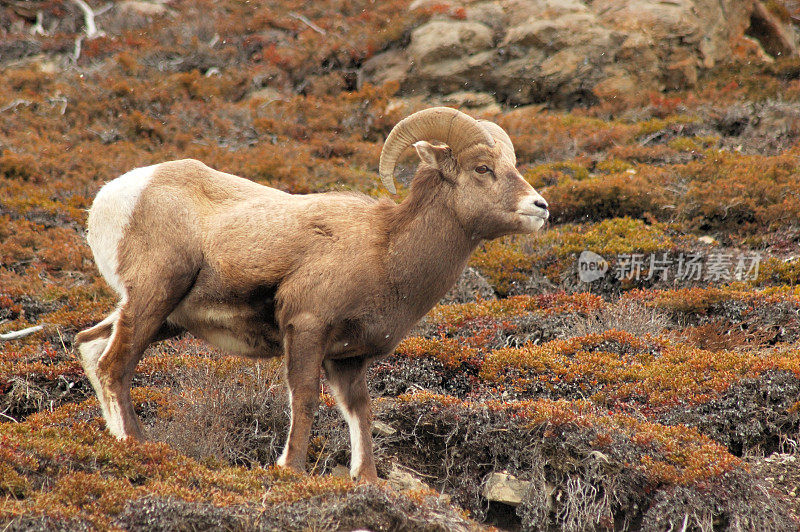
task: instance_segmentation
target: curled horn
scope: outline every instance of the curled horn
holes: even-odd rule
[[[475,119],[453,108],[437,107],[416,112],[400,121],[392,130],[385,141],[380,158],[379,170],[381,181],[392,194],[396,193],[393,175],[396,164],[403,151],[416,142],[421,140],[446,143],[456,154],[467,147],[477,144],[486,144],[493,147],[495,142],[490,132]]]
[[[500,142],[503,153],[510,158],[514,165],[516,165],[516,159],[514,146],[509,136],[500,126],[493,122],[486,120],[479,120],[477,121],[496,141]]]

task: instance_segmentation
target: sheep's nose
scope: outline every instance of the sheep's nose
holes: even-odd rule
[[[543,199],[538,199],[534,201],[534,205],[542,209],[547,210],[548,208],[548,203]]]

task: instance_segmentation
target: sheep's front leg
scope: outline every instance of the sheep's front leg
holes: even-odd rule
[[[278,465],[292,468],[301,471],[305,470],[310,433],[314,415],[319,405],[321,363],[324,355],[324,332],[309,320],[299,323],[288,326],[284,341],[285,349],[286,375],[291,411],[291,421],[287,441],[283,452],[277,462]]]
[[[351,478],[371,481],[377,480],[377,475],[373,452],[373,444],[371,432],[372,420],[372,413],[366,378],[366,373],[368,366],[368,360],[358,357],[344,359],[323,361],[326,377],[339,407],[347,422],[349,427],[351,446]]]

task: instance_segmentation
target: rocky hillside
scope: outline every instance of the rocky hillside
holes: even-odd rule
[[[493,525],[513,530],[797,530],[800,420],[800,66],[796,51],[796,1],[616,1],[378,2],[351,0],[325,2],[153,1],[0,0],[0,530],[176,529],[287,530],[483,530]],[[520,171],[551,203],[553,218],[542,233],[482,243],[456,287],[390,356],[370,369],[380,485],[355,485],[341,473],[349,458],[348,433],[326,387],[309,449],[307,476],[273,468],[289,424],[279,361],[257,363],[228,357],[189,335],[152,346],[140,364],[132,393],[151,442],[117,442],[106,433],[92,390],[74,354],[73,335],[104,317],[117,302],[97,271],[85,240],[86,212],[102,183],[136,167],[185,156],[291,193],[349,190],[382,197],[376,168],[383,140],[395,123],[416,110],[444,103],[504,126],[516,145]],[[416,162],[411,155],[400,163],[398,202],[405,197]]]
[[[772,62],[774,58],[796,55],[796,34],[786,7],[749,0],[690,0],[657,2],[642,0],[609,1],[551,0],[510,0],[458,3],[433,0],[417,0],[410,5],[411,11],[432,13],[428,21],[411,30],[409,45],[388,50],[364,62],[365,78],[373,82],[399,81],[404,92],[411,94],[446,94],[465,90],[487,92],[502,103],[517,105],[544,103],[550,106],[590,105],[607,102],[643,103],[650,92],[696,88],[702,72],[732,61]]]

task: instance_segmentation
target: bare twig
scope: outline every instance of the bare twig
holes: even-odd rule
[[[315,24],[309,20],[309,19],[302,15],[294,12],[292,12],[288,15],[302,22],[315,31],[322,35],[326,35],[326,31]]]
[[[82,42],[85,36],[81,35],[78,35],[75,40],[75,45],[73,54],[72,59],[74,63],[77,63],[81,53],[82,46]]]
[[[11,416],[8,415],[4,412],[0,412],[0,416],[1,416],[10,420],[16,423],[19,423],[19,421]]]
[[[109,2],[99,8],[94,10],[95,19],[96,18],[107,12],[111,9],[115,7],[115,6],[114,2]]]
[[[315,474],[317,467],[321,457],[325,450],[328,440],[328,438],[325,438],[321,449],[317,456],[316,460],[311,470],[310,474]]]
[[[47,33],[42,24],[43,20],[43,13],[39,10],[36,15],[36,21],[29,31],[31,35],[46,35]]]
[[[66,352],[68,351],[65,345],[65,343],[61,332],[60,327],[56,327],[56,331],[59,337],[60,342],[64,351]],[[71,388],[71,385],[67,387]],[[61,377],[63,378],[63,374]]]
[[[86,37],[90,39],[103,35],[99,32],[95,24],[95,14],[90,6],[83,0],[72,0],[81,10],[84,15]]]
[[[68,103],[68,99],[63,96],[59,95],[52,97],[48,98],[48,102],[54,105],[60,105],[60,115],[64,115],[67,108]]]
[[[649,135],[640,141],[640,145],[642,146],[646,146],[648,144],[652,141],[663,135],[663,131],[657,131]]]
[[[436,475],[425,474],[406,465],[398,463],[394,465],[400,470],[405,470],[410,472],[420,477],[428,478],[432,479],[436,479],[440,478]]]
[[[688,513],[686,513],[682,525],[681,532],[685,532],[687,530],[688,526],[688,521],[689,517]]]
[[[35,326],[16,331],[11,332],[3,334],[0,334],[0,340],[6,341],[19,339],[23,338],[40,331],[44,328],[42,325]]]
[[[17,99],[12,102],[1,108],[0,107],[0,112],[2,112],[13,109],[21,105],[30,106],[32,102],[22,99]]]

